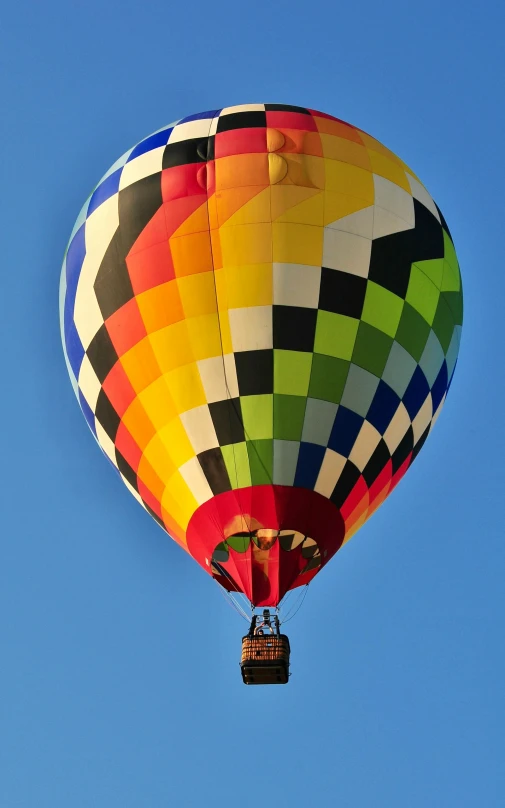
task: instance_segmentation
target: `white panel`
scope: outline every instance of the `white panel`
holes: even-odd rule
[[[207,401],[210,403],[236,397],[239,395],[234,354],[228,354],[224,356],[214,357],[197,362]]]
[[[415,223],[414,205],[412,195],[394,183],[383,177],[373,174],[375,193],[374,200],[375,206],[385,210],[396,217],[405,221],[410,227],[414,227]]]
[[[320,470],[314,489],[315,491],[328,498],[330,497],[341,474],[345,465],[347,458],[330,449],[327,449]]]
[[[105,454],[107,455],[117,469],[117,464],[115,452],[115,445],[103,428],[99,422],[95,418],[95,423],[97,438],[100,445]]]
[[[218,446],[218,440],[209,410],[207,405],[203,405],[186,412],[180,415],[180,419],[184,426],[187,434],[196,454]]]
[[[279,305],[286,305],[299,307],[318,308],[321,272],[321,267],[284,263],[273,263],[273,303]]]
[[[118,195],[115,194],[98,207],[86,221],[85,234],[86,252],[78,282],[74,310],[74,322],[85,351],[103,323],[103,318],[98,305],[93,287],[102,259],[119,224],[118,205]]]
[[[79,373],[78,385],[81,391],[92,411],[95,412],[96,408],[97,399],[101,389],[101,384],[86,354],[84,356]]]
[[[226,381],[227,389],[230,397],[234,398],[239,396],[239,390],[238,383],[235,360],[234,354],[227,354],[222,358],[224,358]]]
[[[206,138],[208,136],[212,118],[200,119],[179,124],[174,128],[170,135],[168,143],[170,144],[188,139]]]
[[[369,239],[349,233],[325,227],[324,232],[323,257],[323,266],[364,277],[368,277],[372,243]]]
[[[400,403],[383,437],[386,444],[391,454],[395,451],[411,425],[410,417],[402,401]]]
[[[412,422],[412,425],[414,437],[414,445],[419,441],[430,422],[433,414],[432,407],[432,400],[431,393],[429,393],[419,412],[417,414]]]
[[[165,145],[151,150],[143,154],[129,162],[124,166],[120,179],[119,190],[123,189],[137,181],[156,173],[162,171],[162,162]]]
[[[406,175],[410,185],[413,197],[426,207],[435,217],[440,223],[441,221],[437,208],[432,198],[424,186],[413,177],[406,171]]]
[[[373,229],[374,207],[371,206],[340,218],[327,225],[329,228],[346,232],[366,238],[371,239],[373,234]]]
[[[399,217],[387,210],[376,206],[374,209],[374,221],[373,238],[375,239],[407,230],[412,229],[413,225],[410,224],[403,219]]]
[[[145,508],[145,506],[141,497],[139,494],[133,487],[125,477],[121,474],[121,477],[122,481],[128,489],[132,496]]]
[[[265,104],[247,104],[243,105],[239,105],[228,107],[223,109],[220,114],[221,116],[239,112],[256,111],[265,111]]]
[[[199,505],[200,505],[212,498],[213,494],[198,459],[193,457],[179,468],[180,473]]]
[[[266,349],[272,349],[273,343],[272,306],[261,306],[247,308],[229,309],[228,314],[234,352]]]
[[[371,423],[365,420],[362,426],[349,457],[349,458],[357,467],[362,472],[377,446],[382,436]]]

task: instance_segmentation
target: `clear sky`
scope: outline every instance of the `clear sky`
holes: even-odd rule
[[[2,496],[0,615],[0,805],[4,808],[187,808],[221,805],[335,808],[501,808],[505,803],[504,721],[505,545],[502,521],[505,437],[501,415],[505,391],[503,321],[504,123],[504,13],[498,2],[395,2],[265,1],[89,0],[85,3],[18,1],[3,7],[0,55],[2,276],[1,356]],[[231,610],[213,582],[157,526],[127,492],[100,453],[77,406],[63,360],[58,325],[58,283],[62,256],[74,221],[88,193],[113,161],[141,138],[174,119],[205,109],[256,101],[304,105],[334,114],[370,132],[399,154],[418,173],[442,209],[452,231],[463,272],[467,304],[460,361],[445,409],[423,451],[392,497],[310,586],[304,607],[289,625],[293,675],[287,688],[245,688],[238,667],[243,621]]]

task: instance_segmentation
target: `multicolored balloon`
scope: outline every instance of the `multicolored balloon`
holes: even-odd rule
[[[255,606],[277,605],[287,590],[309,582],[392,491],[420,450],[441,410],[456,363],[462,320],[462,290],[458,263],[450,233],[440,210],[413,172],[395,155],[366,133],[329,115],[300,107],[272,104],[250,104],[190,115],[147,137],[116,162],[98,184],[77,219],[64,261],[61,286],[61,317],[64,348],[71,379],[90,429],[132,494],[183,548],[226,589],[244,592]]]

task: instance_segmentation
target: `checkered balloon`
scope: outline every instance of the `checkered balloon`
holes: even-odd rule
[[[188,116],[147,137],[116,162],[97,185],[77,219],[64,260],[61,282],[61,323],[68,370],[85,417],[99,444],[134,497],[199,564],[228,590],[244,592],[255,605],[277,605],[287,590],[309,582],[387,497],[419,453],[442,408],[457,359],[462,320],[462,283],[451,235],[440,210],[414,173],[396,156],[368,134],[332,116],[304,108],[277,104],[250,104]]]

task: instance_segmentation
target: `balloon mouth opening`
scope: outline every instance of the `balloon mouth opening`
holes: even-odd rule
[[[255,530],[237,532],[218,544],[213,551],[211,565],[220,565],[229,561],[231,552],[242,554],[250,551],[254,559],[259,560],[261,556],[267,555],[278,542],[280,552],[290,552],[300,547],[301,556],[308,561],[302,571],[303,573],[321,566],[321,551],[316,541],[312,538],[298,531],[286,529],[280,530],[276,529],[260,528]]]

